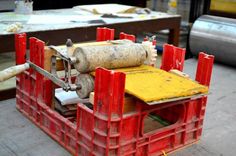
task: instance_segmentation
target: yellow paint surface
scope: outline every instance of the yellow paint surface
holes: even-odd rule
[[[125,91],[125,92],[134,96],[146,102],[149,102],[165,100],[182,97],[208,93],[208,87],[201,85],[198,83],[190,79],[173,74],[160,69],[145,65],[141,65],[143,66],[136,67],[116,69],[114,70],[123,72],[126,74]],[[91,74],[93,75],[96,73],[94,72]]]
[[[194,81],[187,78],[181,77],[153,67],[142,65],[144,66],[130,68],[116,69],[117,71],[121,71],[125,73],[126,73],[126,80],[125,87],[126,93],[133,95],[146,102],[158,101],[163,100],[181,97],[194,95],[196,94],[207,93],[208,91],[208,87],[201,85]]]

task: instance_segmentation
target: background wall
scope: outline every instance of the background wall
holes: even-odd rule
[[[0,11],[4,11],[13,10],[15,6],[14,4],[14,0],[0,0]]]

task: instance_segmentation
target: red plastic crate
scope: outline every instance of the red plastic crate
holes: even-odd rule
[[[166,103],[150,106],[138,100],[134,101],[135,109],[124,114],[124,96],[125,74],[120,72],[113,72],[99,67],[96,71],[95,82],[95,97],[93,110],[82,104],[78,103],[77,116],[75,122],[65,118],[51,108],[53,97],[53,92],[55,85],[50,81],[32,69],[26,71],[17,77],[16,107],[27,117],[50,136],[68,150],[71,154],[80,156],[97,155],[115,155],[126,156],[130,155],[143,156],[162,155],[162,151],[171,152],[177,149],[193,143],[199,140],[202,133],[203,123],[207,100],[207,96],[192,100],[184,100]],[[196,76],[196,80],[205,85],[209,85],[212,69],[214,57],[201,53],[199,59],[198,67]],[[30,40],[30,53],[32,57],[29,59],[34,63],[43,68],[44,42],[32,37]],[[164,120],[170,122],[170,125],[160,128],[150,127],[147,121],[149,121],[149,114],[153,114],[157,115]],[[22,50],[16,49],[17,56],[21,56],[27,51],[24,45]],[[17,64],[25,62],[25,56],[18,59]],[[172,65],[165,65],[165,61],[162,65],[175,70],[176,66],[170,67]],[[18,46],[21,43],[19,39],[15,40]],[[23,43],[26,43],[26,36],[23,36]],[[173,55],[169,55],[174,59],[178,59]],[[16,38],[22,37],[20,33]]]

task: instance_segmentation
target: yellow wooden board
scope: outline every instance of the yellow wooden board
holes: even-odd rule
[[[179,76],[150,66],[143,65],[139,67],[116,69],[117,71],[121,71],[125,73],[126,73],[126,78],[125,89],[126,93],[128,93],[146,102],[159,101],[166,100],[183,97],[187,97],[199,94],[204,94],[208,93],[208,87],[198,84],[197,82],[190,79]]]
[[[116,71],[120,71],[126,73],[125,92],[134,96],[142,100],[147,103],[157,102],[162,101],[170,101],[173,99],[180,99],[185,97],[188,98],[197,95],[207,94],[208,92],[208,87],[200,84],[188,78],[176,75],[177,74],[170,73],[160,69],[145,65],[141,65],[143,66],[135,67],[117,69],[113,69]],[[90,74],[95,75],[95,71]]]

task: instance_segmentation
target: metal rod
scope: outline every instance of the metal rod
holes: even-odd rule
[[[31,67],[41,74],[49,79],[59,86],[63,88],[64,90],[69,91],[67,90],[72,90],[72,91],[74,90],[81,89],[81,86],[79,85],[72,84],[66,83],[62,80],[56,76],[41,68],[33,63],[29,61],[26,61],[30,64],[30,68]]]

